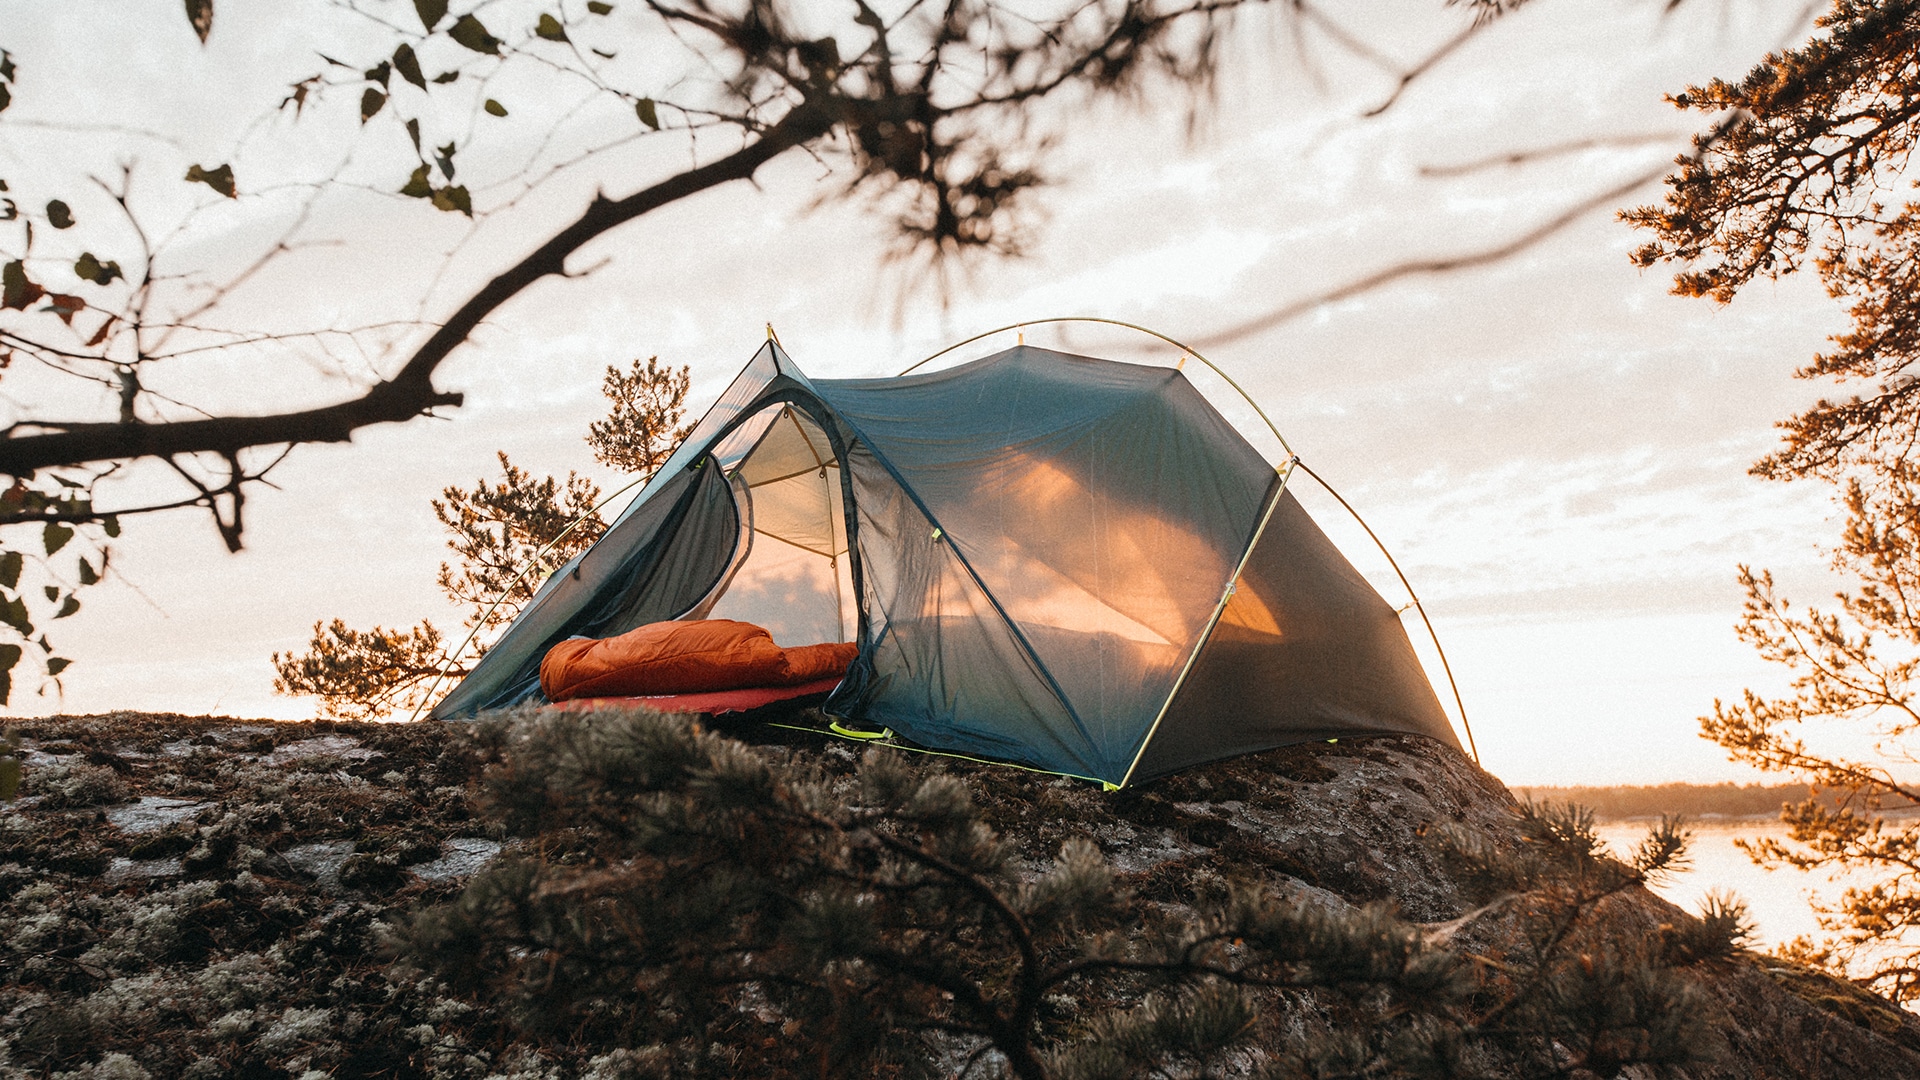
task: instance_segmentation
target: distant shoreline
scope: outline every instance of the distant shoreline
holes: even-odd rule
[[[1592,809],[1598,821],[1654,820],[1664,814],[1678,814],[1698,824],[1776,821],[1783,805],[1816,798],[1838,808],[1841,793],[1804,784],[1740,785],[1725,783],[1708,785],[1676,783],[1655,785],[1597,786],[1516,786],[1509,788],[1517,798],[1536,802],[1575,803]],[[1877,813],[1887,817],[1908,817],[1920,812],[1920,806],[1907,803],[1885,803]]]

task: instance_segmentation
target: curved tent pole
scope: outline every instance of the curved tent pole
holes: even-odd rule
[[[904,376],[945,355],[974,342],[1011,330],[1023,331],[1026,326],[1065,323],[1084,323],[1110,325],[1141,332],[1173,346],[1198,360],[1228,383],[1254,410],[1291,458],[1290,465],[1303,469],[1356,520],[1386,558],[1417,609],[1439,657],[1457,707],[1475,764],[1480,761],[1461,695],[1435,628],[1411,584],[1384,543],[1351,505],[1296,454],[1263,408],[1234,378],[1198,351],[1183,342],[1147,327],[1115,319],[1086,316],[1064,316],[1022,321],[980,333],[948,346],[902,370],[896,377]]]
[[[1198,360],[1223,379],[1252,407],[1289,455],[1293,455],[1294,451],[1268,415],[1244,388],[1226,372],[1195,349],[1176,339],[1146,327],[1114,319],[1083,316],[1065,316],[1023,321],[978,334],[949,346],[902,370],[896,377],[904,376],[944,355],[981,339],[1011,330],[1020,330],[1028,326],[1062,323],[1091,323],[1117,326],[1146,334],[1176,347]]]
[[[647,474],[628,483],[577,517],[549,541],[537,550],[487,607],[455,651],[444,654],[450,666],[467,649],[489,617],[497,610],[511,592],[538,563],[540,559],[590,517],[630,490],[650,479],[652,474]],[[422,712],[434,699],[434,695],[446,675],[443,670],[435,676],[422,700],[409,717],[409,722],[418,720]]]
[[[1480,760],[1458,687],[1441,644],[1425,609],[1406,576],[1385,545],[1353,507],[1317,473],[1303,461],[1296,459],[1295,463],[1340,503],[1369,536],[1386,558],[1411,598],[1413,607],[1418,610],[1434,644],[1456,703],[1475,763],[1479,764]]]

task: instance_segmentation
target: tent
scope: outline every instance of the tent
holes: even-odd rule
[[[656,620],[728,617],[767,626],[781,645],[851,639],[860,653],[822,709],[922,748],[974,756],[1122,786],[1212,760],[1299,742],[1390,731],[1417,733],[1460,747],[1394,610],[1346,560],[1285,488],[1291,462],[1276,469],[1178,371],[1020,346],[941,371],[883,379],[811,379],[770,339],[598,543],[553,574],[471,673],[431,713],[456,718],[538,697],[538,665],[547,648],[570,636],[608,637]]]

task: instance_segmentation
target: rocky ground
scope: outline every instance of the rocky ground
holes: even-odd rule
[[[501,1019],[390,963],[383,934],[415,908],[452,896],[467,876],[499,852],[503,838],[476,817],[478,761],[460,725],[290,724],[127,713],[19,722],[28,778],[22,798],[0,810],[0,1077],[138,1080],[142,1077],[617,1077],[604,1047],[525,1044]],[[1462,915],[1468,895],[1424,836],[1431,825],[1449,821],[1497,835],[1512,833],[1511,798],[1499,783],[1450,751],[1417,737],[1314,744],[1223,762],[1125,792],[1004,768],[954,763],[992,824],[1041,864],[1073,836],[1092,837],[1140,895],[1177,904],[1224,891],[1228,877],[1260,877],[1338,905],[1392,899],[1408,918],[1436,924]],[[1850,985],[1756,955],[1697,966],[1721,1045],[1690,1077],[1711,1078],[1920,1077],[1920,1020]],[[754,726],[738,732],[768,755],[850,772],[856,750],[809,734]],[[1624,898],[1612,915],[1626,931],[1652,932],[1679,913],[1643,889]]]

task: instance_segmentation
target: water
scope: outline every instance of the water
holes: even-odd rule
[[[1698,913],[1704,896],[1714,889],[1733,892],[1746,902],[1757,928],[1756,944],[1765,949],[1804,934],[1816,938],[1822,935],[1810,906],[1811,898],[1834,902],[1848,885],[1864,885],[1874,879],[1871,872],[1802,871],[1788,866],[1770,870],[1755,865],[1745,852],[1735,846],[1735,839],[1787,838],[1786,827],[1775,819],[1763,818],[1699,821],[1688,824],[1694,835],[1689,848],[1691,867],[1653,886],[1655,892],[1690,912]],[[1596,830],[1616,854],[1625,856],[1646,835],[1648,823],[1630,821],[1601,823]]]

